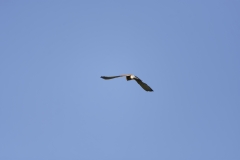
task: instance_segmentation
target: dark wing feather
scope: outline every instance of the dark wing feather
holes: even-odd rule
[[[153,91],[150,86],[149,86],[145,83],[143,82],[139,79],[135,79],[138,84],[146,91],[148,91],[152,92]]]
[[[109,80],[110,79],[122,77],[123,76],[102,76],[100,77],[106,80]]]

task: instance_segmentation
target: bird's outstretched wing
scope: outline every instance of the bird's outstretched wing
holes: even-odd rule
[[[152,92],[153,91],[150,86],[149,86],[145,83],[143,82],[139,79],[135,79],[138,84],[146,91],[148,91]]]
[[[122,77],[123,76],[102,76],[100,77],[106,80],[109,80],[110,79]]]

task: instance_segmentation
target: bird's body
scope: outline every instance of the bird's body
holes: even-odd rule
[[[125,75],[113,76],[102,76],[100,77],[106,80],[117,78],[122,77],[126,77],[127,82],[128,81],[131,80],[135,80],[145,91],[149,91],[151,92],[153,91],[146,83],[142,82],[143,81],[136,76],[132,74],[123,74]]]

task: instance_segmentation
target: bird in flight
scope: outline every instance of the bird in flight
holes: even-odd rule
[[[124,75],[112,76],[102,76],[100,77],[106,80],[117,78],[122,77],[126,77],[126,79],[127,81],[132,80],[134,80],[146,91],[152,92],[153,90],[149,87],[151,86],[149,86],[136,76],[132,74],[122,74]]]

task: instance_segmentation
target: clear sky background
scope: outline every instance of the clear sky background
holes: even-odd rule
[[[7,160],[116,160],[240,160],[240,17],[240,1],[234,0],[174,1],[146,0],[90,1],[0,1],[0,139],[0,160]],[[106,81],[99,76],[110,76],[131,73],[136,75],[153,88],[154,92],[146,92],[134,81],[127,81],[123,78]]]

